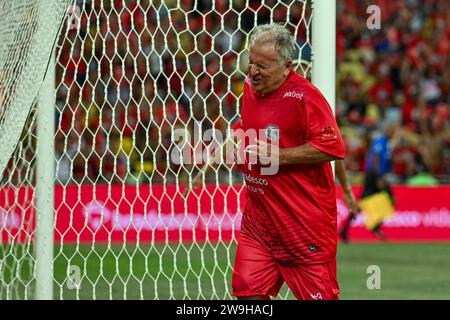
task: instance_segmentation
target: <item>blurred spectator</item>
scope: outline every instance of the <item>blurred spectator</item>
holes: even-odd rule
[[[438,180],[429,173],[427,166],[423,163],[420,158],[415,161],[417,162],[411,161],[408,162],[407,170],[409,174],[407,175],[409,176],[406,182],[407,185],[414,186],[435,186],[439,184]]]

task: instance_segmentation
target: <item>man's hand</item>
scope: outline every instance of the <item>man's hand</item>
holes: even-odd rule
[[[350,190],[344,192],[344,200],[351,214],[354,215],[358,214],[361,210],[357,204],[357,203],[352,191]]]
[[[245,151],[250,155],[250,161],[254,161],[264,165],[274,164],[275,163],[279,163],[281,149],[275,144],[270,144],[265,141],[261,140],[257,140],[256,143],[248,146]]]

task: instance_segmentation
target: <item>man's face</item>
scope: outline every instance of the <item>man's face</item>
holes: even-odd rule
[[[284,64],[280,64],[280,59],[273,43],[258,44],[256,41],[250,48],[248,71],[253,89],[261,95],[265,95],[274,91],[282,84],[289,74],[292,62],[290,61]]]

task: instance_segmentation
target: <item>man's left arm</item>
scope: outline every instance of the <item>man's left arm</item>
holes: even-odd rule
[[[324,152],[319,150],[307,143],[306,144],[296,147],[280,149],[279,156],[280,165],[299,164],[314,164],[336,160],[344,158],[330,154]]]
[[[335,155],[329,154],[319,150],[308,143],[306,143],[300,146],[288,148],[279,148],[272,144],[268,144],[266,141],[258,140],[255,145],[252,145],[247,148],[247,152],[254,155],[258,155],[259,159],[264,163],[268,163],[270,158],[272,160],[278,159],[280,165],[305,164],[316,164],[324,162],[331,161],[344,158]]]
[[[343,159],[345,155],[345,146],[334,116],[328,103],[324,97],[317,91],[312,91],[310,96],[304,98],[302,105],[303,114],[306,119],[307,132],[306,143],[299,146],[288,148],[279,148],[271,143],[270,145],[263,141],[259,141],[249,149],[251,153],[258,154],[260,158],[265,156],[271,159],[278,159],[280,165],[305,164],[316,164],[336,160]],[[269,159],[262,159],[263,161]]]

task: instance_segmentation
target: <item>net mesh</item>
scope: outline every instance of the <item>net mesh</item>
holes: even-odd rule
[[[28,203],[33,203],[33,193],[21,187],[34,184],[35,178],[32,164],[35,157],[36,146],[35,139],[33,106],[45,74],[61,21],[64,15],[67,1],[17,1],[5,0],[0,3],[0,66],[0,176],[2,180],[0,216],[1,245],[0,250],[0,272],[1,284],[0,297],[13,299],[30,297],[33,282],[34,264],[32,240],[33,236],[33,219],[17,199],[23,199]]]
[[[190,133],[192,138],[185,144],[193,155],[200,153],[210,143],[201,135],[210,128],[225,133],[238,115],[248,57],[247,50],[249,35],[257,23],[280,22],[293,32],[297,41],[297,70],[308,77],[311,70],[311,4],[307,1],[276,0],[270,1],[217,1],[189,0],[146,1],[85,0],[68,3],[69,16],[63,26],[56,45],[55,72],[56,76],[55,137],[55,164],[54,253],[54,297],[60,299],[231,299],[231,276],[241,213],[242,177],[233,165],[220,165],[204,178],[202,187],[185,197],[182,193],[205,163],[200,156],[191,164],[174,162],[170,155],[176,144],[173,136],[178,128]],[[30,298],[34,280],[35,172],[36,136],[35,115],[33,111],[28,118],[26,128],[5,172],[0,197],[1,248],[0,253],[0,293],[2,298]],[[42,64],[31,53],[6,59],[35,67]],[[19,92],[18,85],[11,84],[2,91],[2,111],[11,99],[12,93]],[[21,22],[10,13],[9,27],[1,26],[0,35],[7,34]],[[285,287],[278,298],[292,298]],[[21,36],[26,41],[20,45],[25,48],[31,37],[29,33]],[[0,62],[7,56],[2,46]],[[193,139],[198,131],[201,139]]]

